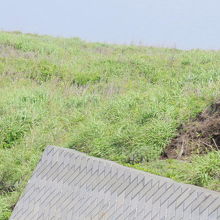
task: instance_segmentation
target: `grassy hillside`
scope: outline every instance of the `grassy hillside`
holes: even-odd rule
[[[159,160],[164,148],[177,133],[177,127],[193,118],[205,108],[220,97],[220,52],[195,50],[187,51],[172,49],[131,46],[122,46],[97,43],[86,43],[77,38],[67,39],[27,34],[0,32],[0,197],[0,219],[7,219],[38,161],[46,145],[54,145],[77,149],[91,155],[108,159],[180,181],[206,187],[215,190],[220,190],[220,153],[216,150],[203,155],[194,155],[186,161],[172,160]]]

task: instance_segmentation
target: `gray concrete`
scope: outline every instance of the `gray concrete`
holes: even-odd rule
[[[220,220],[220,193],[208,190],[190,185],[178,183],[169,179],[122,166],[110,161],[91,157],[73,150],[51,146],[47,147],[24,192],[17,204],[10,219],[15,220],[80,220],[84,219],[93,220],[175,220]]]

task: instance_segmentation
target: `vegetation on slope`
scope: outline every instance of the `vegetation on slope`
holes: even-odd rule
[[[189,51],[183,51],[175,49],[155,48],[139,46],[124,46],[95,43],[86,43],[77,38],[67,39],[27,34],[0,32],[0,197],[0,219],[8,219],[12,209],[37,163],[46,145],[54,145],[72,148],[85,152],[91,155],[108,159],[184,182],[206,187],[210,189],[220,190],[220,155],[218,151],[213,151],[203,155],[193,155],[188,161],[181,161],[173,159],[159,160],[164,149],[177,134],[177,130],[180,125],[187,122],[220,97],[220,62],[220,52],[195,50]]]

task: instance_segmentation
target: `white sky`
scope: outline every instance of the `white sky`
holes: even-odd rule
[[[54,35],[56,36],[79,37],[88,41],[96,41],[116,43],[141,43],[146,45],[175,47],[185,49],[197,48],[208,49],[220,49],[220,0],[77,0],[0,0],[0,30],[19,30],[25,32]]]

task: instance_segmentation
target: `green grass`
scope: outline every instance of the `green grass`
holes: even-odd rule
[[[48,145],[54,145],[73,148],[91,155],[108,159],[180,181],[206,187],[215,190],[219,190],[220,180],[220,157],[219,152],[212,152],[204,156],[193,156],[192,162],[182,162],[174,160],[162,161],[158,160],[164,148],[175,135],[180,124],[186,122],[194,117],[207,106],[220,97],[220,52],[196,50],[184,51],[173,49],[131,46],[112,45],[97,43],[86,43],[77,38],[68,39],[17,33],[0,32],[0,196],[0,219],[8,219],[12,208],[24,188],[44,149]]]

